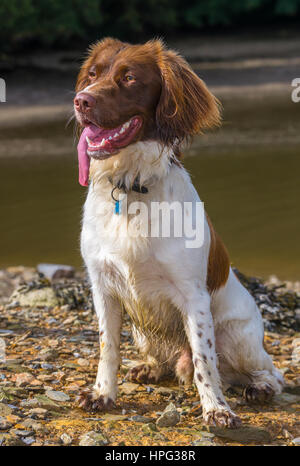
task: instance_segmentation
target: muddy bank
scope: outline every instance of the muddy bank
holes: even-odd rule
[[[39,276],[34,268],[12,267],[1,271],[0,333],[2,354],[0,369],[0,444],[7,445],[205,445],[299,445],[300,360],[299,305],[299,283],[279,283],[274,277],[267,283],[240,275],[240,278],[253,293],[261,309],[266,329],[265,344],[276,365],[285,376],[286,384],[283,394],[276,396],[270,404],[248,406],[243,399],[240,392],[231,390],[226,392],[227,401],[242,419],[245,427],[233,432],[220,429],[208,428],[203,425],[201,409],[195,387],[179,387],[169,380],[164,380],[158,385],[129,384],[125,379],[127,369],[139,359],[131,337],[129,322],[125,315],[121,336],[122,362],[118,378],[119,394],[115,408],[110,413],[87,413],[77,408],[76,399],[81,390],[92,385],[95,377],[99,355],[97,321],[93,310],[88,287],[81,271],[75,271],[73,278],[58,278],[49,282],[45,277]],[[31,299],[26,306],[23,300],[27,295]],[[172,416],[164,414],[166,408],[172,412]],[[10,295],[14,289],[19,289],[10,300]],[[167,422],[172,417],[172,425]]]

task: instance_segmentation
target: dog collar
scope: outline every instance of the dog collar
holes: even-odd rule
[[[133,185],[132,185],[130,190],[140,193],[146,194],[147,192],[148,194],[148,188],[140,185],[139,176],[137,176],[134,181]],[[120,180],[114,187],[112,179],[110,176],[108,179],[112,185],[113,186],[112,193],[112,198],[113,196],[113,191],[116,189],[123,190],[124,194],[125,193],[129,192],[125,185],[125,183]]]
[[[111,192],[111,196],[115,204],[114,213],[118,215],[121,214],[121,200],[115,198],[114,195],[114,191],[117,189],[121,190],[125,193],[127,193],[128,189],[126,188],[125,183],[120,180],[114,187],[113,182],[111,177],[110,177],[108,178],[113,187]],[[134,181],[133,185],[132,185],[130,190],[140,193],[144,194],[148,193],[148,188],[140,185],[139,176],[137,176]]]

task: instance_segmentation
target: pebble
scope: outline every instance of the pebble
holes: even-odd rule
[[[72,443],[73,439],[71,436],[65,433],[63,433],[60,437],[61,440],[64,445],[70,445]]]
[[[146,424],[153,421],[153,419],[149,417],[142,416],[137,414],[129,418],[129,420],[135,422],[142,423]]]
[[[79,366],[84,367],[90,366],[89,365],[89,361],[86,359],[82,358],[78,358],[77,362]]]
[[[42,385],[42,382],[41,382],[35,378],[35,377],[28,373],[20,373],[16,375],[15,382],[17,387],[22,387],[30,385],[36,385],[34,386]]]
[[[217,436],[225,439],[245,444],[252,443],[268,443],[271,441],[271,437],[270,433],[266,430],[262,428],[251,426],[243,426],[239,428],[235,429],[231,429],[212,426],[208,426],[208,430]]]
[[[289,393],[286,393],[284,392],[278,395],[275,395],[273,399],[274,403],[280,404],[281,405],[299,403],[300,401],[300,396]]]
[[[192,446],[216,446],[216,445],[211,439],[207,438],[202,438],[204,439],[198,439],[192,442]]]
[[[41,350],[39,354],[39,356],[42,360],[47,361],[52,361],[57,359],[58,357],[58,352],[54,349],[44,348],[46,349]]]
[[[31,418],[29,418],[22,421],[22,425],[26,428],[32,429],[34,431],[46,431],[46,430],[42,424],[37,422],[33,419]]]
[[[33,434],[33,431],[30,431],[18,429],[11,429],[10,433],[14,435],[16,435],[20,437],[27,437]]]
[[[49,370],[53,370],[54,366],[52,364],[46,363],[42,363],[41,366],[42,369]]]
[[[22,400],[19,405],[24,408],[43,408],[47,410],[57,411],[61,411],[61,406],[57,404],[49,398],[47,396],[38,394],[34,398],[26,400]]]
[[[99,432],[91,431],[82,436],[80,439],[79,446],[104,446],[108,444],[108,440],[106,436]]]
[[[154,422],[148,422],[150,423],[143,424],[142,427],[143,432],[147,434],[151,433],[159,431],[158,430],[156,424],[152,423]]]
[[[158,419],[157,418],[156,425],[159,427],[170,427],[174,426],[180,422],[180,415],[175,406],[172,402],[166,408]]]
[[[57,297],[53,288],[49,286],[44,287],[44,288],[22,291],[18,289],[14,292],[10,299],[10,303],[18,302],[19,306],[24,307],[43,307],[47,306],[50,307],[54,307],[59,305],[59,301]]]
[[[25,437],[27,438],[22,438],[22,440],[26,445],[30,445],[34,443],[35,442],[35,438],[33,437]]]
[[[47,414],[47,410],[43,408],[32,408],[34,409],[30,409],[29,412],[32,415],[38,415],[45,416]]]
[[[1,417],[0,420],[0,430],[5,430],[9,429],[12,425],[12,423],[8,422],[6,419]]]
[[[3,433],[5,434],[0,434],[0,446],[23,446],[26,444],[17,436],[13,435],[9,433]]]
[[[123,394],[128,395],[136,393],[137,389],[138,389],[138,385],[130,382],[125,382],[127,383],[123,383],[120,387],[120,394]]]
[[[0,402],[0,416],[7,416],[12,414],[13,413],[13,409],[11,407],[4,403]]]
[[[155,395],[167,396],[171,396],[176,395],[177,392],[169,388],[165,387],[159,387],[155,389],[154,392]]]
[[[75,271],[75,269],[71,266],[67,265],[55,264],[41,263],[37,265],[37,268],[38,272],[43,274],[44,276],[50,280],[58,279],[63,278],[70,278],[74,277]]]
[[[300,446],[300,437],[296,437],[298,438],[294,438],[292,441],[293,444],[299,446]]]
[[[54,401],[62,402],[66,402],[70,400],[70,397],[66,394],[64,392],[51,390],[46,390],[46,392],[45,393],[47,397]]]

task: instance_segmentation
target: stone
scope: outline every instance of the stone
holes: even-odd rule
[[[16,436],[9,433],[3,433],[5,434],[0,434],[0,446],[24,446],[25,444],[20,438]]]
[[[202,439],[198,439],[192,442],[192,446],[216,446],[212,439],[208,438],[200,438]]]
[[[13,413],[13,409],[9,406],[7,404],[3,403],[0,402],[0,416],[5,416],[3,417],[11,415]]]
[[[41,350],[39,354],[39,356],[42,360],[47,361],[52,361],[57,359],[59,355],[57,351],[54,349],[48,348],[44,348],[46,349]]]
[[[270,433],[266,430],[262,428],[251,426],[243,426],[239,428],[235,429],[224,428],[212,426],[208,426],[208,430],[217,436],[222,438],[244,444],[253,443],[268,443],[271,441],[271,437]]]
[[[35,442],[35,438],[33,437],[24,437],[26,438],[22,438],[22,440],[26,445],[30,445],[34,443]]]
[[[10,372],[12,372],[15,374],[23,373],[27,372],[27,373],[31,374],[31,371],[27,367],[19,365],[20,364],[5,364],[5,368]]]
[[[69,435],[65,433],[63,433],[60,437],[61,440],[64,445],[71,445],[71,444],[73,440],[73,438]]]
[[[283,392],[283,393],[274,396],[273,401],[277,404],[282,405],[299,403],[300,401],[300,396],[289,393],[287,393]]]
[[[300,446],[300,437],[296,437],[298,438],[294,438],[292,441],[293,444],[299,446]]]
[[[80,439],[79,446],[104,446],[108,444],[108,440],[107,437],[100,432],[90,431],[82,436]]]
[[[52,288],[47,286],[43,288],[38,289],[34,289],[24,292],[20,292],[17,290],[13,293],[10,299],[10,302],[17,301],[21,307],[54,307],[59,305],[59,301],[57,296]]]
[[[45,430],[44,426],[40,423],[35,421],[34,419],[29,418],[22,421],[22,426],[25,426],[23,427],[31,429],[34,431],[43,431]]]
[[[159,387],[155,389],[154,392],[155,395],[167,396],[171,396],[176,395],[176,391],[173,390],[169,388],[165,387]]]
[[[77,361],[78,365],[82,367],[86,367],[89,366],[89,362],[88,360],[83,358],[79,358]]]
[[[15,398],[14,396],[8,393],[6,389],[0,389],[0,402],[7,403],[13,402]]]
[[[8,396],[11,401],[14,401],[15,397],[20,398],[21,398],[27,395],[27,390],[23,388],[13,386],[15,387],[6,387],[2,390],[6,396]],[[1,400],[1,396],[0,394],[0,398]],[[1,390],[0,393],[1,395]]]
[[[70,397],[66,394],[60,391],[48,390],[47,389],[45,393],[47,397],[54,401],[62,402],[66,402],[70,400]]]
[[[48,363],[42,363],[41,366],[42,369],[49,370],[53,370],[53,365]]]
[[[7,421],[6,419],[1,417],[0,420],[0,430],[5,430],[9,429],[12,425],[12,423]]]
[[[48,410],[57,411],[61,411],[63,408],[59,405],[46,396],[45,395],[37,394],[34,398],[27,400],[23,400],[19,403],[21,407],[30,409],[31,408],[42,408]]]
[[[123,383],[120,387],[120,394],[129,395],[136,393],[137,389],[138,389],[138,385],[130,382],[125,382],[127,383]]]
[[[47,414],[47,410],[43,408],[32,408],[34,409],[30,409],[29,412],[30,415],[45,416]]]
[[[52,264],[42,263],[37,265],[37,269],[39,273],[41,273],[47,278],[50,280],[64,278],[73,278],[75,273],[75,269],[72,266],[59,264]]]
[[[128,419],[131,421],[140,423],[144,423],[144,424],[152,422],[154,420],[151,418],[139,415],[134,415]]]
[[[180,415],[175,406],[172,402],[166,408],[159,418],[157,419],[156,424],[159,427],[170,427],[174,426],[180,422]]]
[[[16,435],[20,437],[26,437],[30,436],[33,432],[32,431],[17,429],[11,429],[10,433],[14,435]]]
[[[142,428],[143,432],[147,434],[150,433],[156,432],[158,431],[157,426],[152,422],[148,422],[150,423],[143,424]]]
[[[32,375],[28,373],[18,373],[15,378],[15,382],[17,387],[22,387],[30,385],[33,385],[38,386],[36,385],[41,385],[43,384]]]

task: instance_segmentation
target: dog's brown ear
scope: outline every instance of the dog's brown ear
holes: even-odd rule
[[[220,105],[217,99],[210,93],[205,84],[192,70],[186,61],[176,53],[172,51],[167,51],[162,49],[158,65],[160,69],[162,81],[162,90],[159,102],[156,111],[156,120],[161,140],[167,144],[179,143],[188,138],[202,132],[203,130],[220,124]]]

